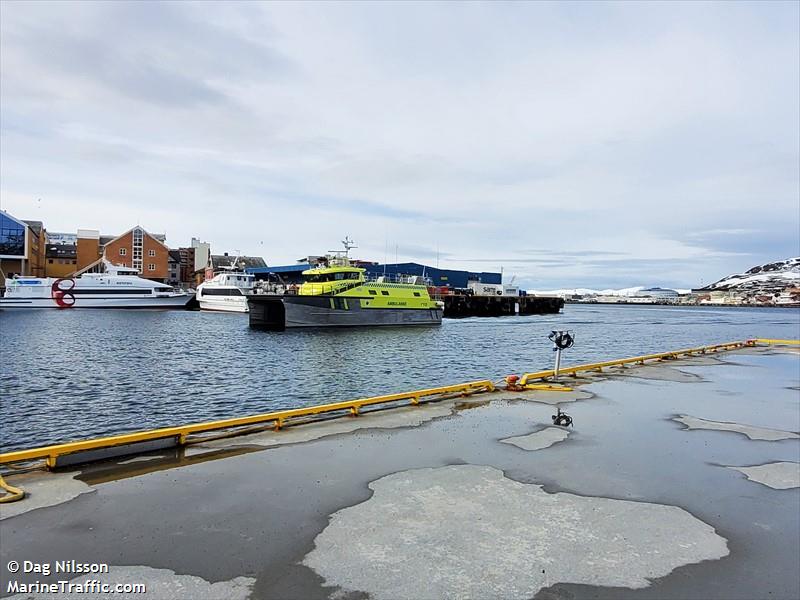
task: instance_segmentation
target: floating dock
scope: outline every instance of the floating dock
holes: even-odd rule
[[[0,506],[0,595],[28,595],[35,587],[65,581],[75,585],[146,586],[146,593],[119,597],[272,599],[283,598],[610,598],[797,598],[800,592],[795,568],[800,557],[797,366],[800,355],[793,340],[750,340],[563,367],[556,382],[552,370],[531,370],[509,383],[485,380],[246,417],[0,454],[7,493]],[[559,407],[574,418],[574,427],[553,427],[551,417]],[[56,563],[91,565],[92,571],[56,573]]]
[[[564,299],[555,297],[462,295],[448,294],[435,297],[444,302],[444,310],[443,314],[445,318],[490,317],[543,314],[558,314],[564,305]]]

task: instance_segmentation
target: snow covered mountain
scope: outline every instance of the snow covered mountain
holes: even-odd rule
[[[560,297],[577,295],[584,296],[606,296],[635,297],[640,296],[642,291],[648,289],[646,286],[635,286],[635,287],[616,289],[606,289],[600,290],[585,288],[576,288],[552,290],[545,291],[537,290],[528,290],[528,294],[541,295],[561,296]],[[688,294],[691,290],[686,289],[680,289],[672,288],[680,294]]]
[[[730,291],[742,294],[774,294],[779,293],[790,287],[800,287],[800,257],[797,257],[753,267],[745,272],[728,276],[701,289],[705,291]]]

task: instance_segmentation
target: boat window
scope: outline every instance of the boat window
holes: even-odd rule
[[[239,296],[243,295],[241,290],[237,288],[222,288],[204,287],[202,290],[202,296]]]
[[[69,292],[75,295],[110,295],[114,294],[127,295],[151,295],[153,288],[133,288],[129,287],[117,288],[110,288],[99,289],[73,288]]]
[[[413,292],[413,295],[416,297],[420,297],[420,293],[418,292]]]
[[[369,294],[373,295],[377,295],[377,291],[375,290],[370,290],[372,289],[368,290]]]
[[[356,280],[360,279],[360,273],[356,271],[357,272],[341,272],[321,274],[312,274],[304,276],[306,282],[315,283],[349,280]]]
[[[383,290],[382,289],[381,294],[387,296],[389,295],[389,292],[385,290]]]

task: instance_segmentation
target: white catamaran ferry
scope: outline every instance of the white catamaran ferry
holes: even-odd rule
[[[18,277],[6,281],[5,295],[0,300],[0,309],[61,308],[125,308],[129,309],[148,308],[185,308],[192,298],[193,294],[175,290],[168,285],[139,277],[138,270],[106,263],[104,273],[85,273],[76,278],[48,278]]]

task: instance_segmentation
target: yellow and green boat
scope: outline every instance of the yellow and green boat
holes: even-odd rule
[[[302,272],[303,281],[294,292],[281,295],[253,294],[248,296],[250,326],[265,329],[282,330],[286,328],[424,325],[440,325],[442,318],[443,307],[431,298],[422,278],[410,278],[406,281],[390,282],[382,278],[372,281],[365,280],[365,269],[352,265],[346,255],[351,246],[345,245],[346,250],[329,256],[326,264]]]

